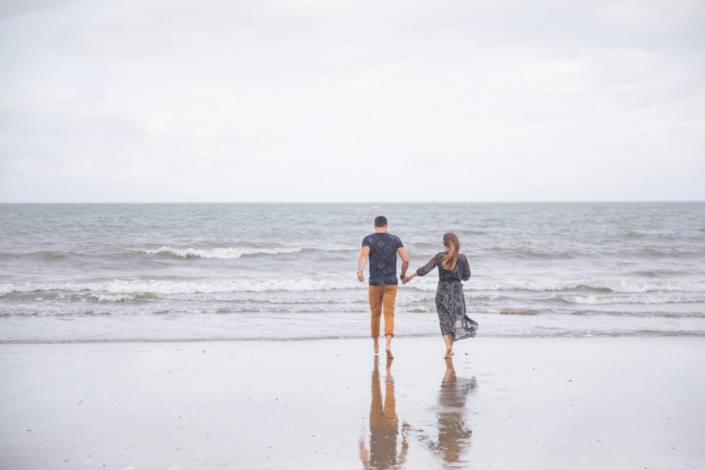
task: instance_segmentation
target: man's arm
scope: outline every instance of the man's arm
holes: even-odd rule
[[[409,266],[409,259],[404,247],[401,247],[397,249],[397,253],[398,253],[402,260],[401,275],[402,278],[406,276],[406,272]]]
[[[370,246],[366,246],[362,248],[358,264],[358,270],[357,274],[359,282],[364,282],[365,278],[363,272],[366,265],[370,250]]]

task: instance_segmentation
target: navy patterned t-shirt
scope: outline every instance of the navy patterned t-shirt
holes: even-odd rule
[[[397,236],[387,233],[374,233],[367,236],[363,239],[362,246],[366,246],[370,248],[369,261],[369,284],[373,286],[394,285],[398,284],[396,273],[397,249],[403,247],[401,240]]]

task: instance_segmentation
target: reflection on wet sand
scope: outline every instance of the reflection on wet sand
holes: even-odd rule
[[[465,421],[465,405],[468,394],[476,388],[476,381],[474,377],[470,379],[457,377],[453,364],[452,359],[446,359],[446,371],[443,378],[438,398],[437,415],[437,428],[438,432],[437,441],[419,431],[419,440],[434,454],[442,458],[445,463],[455,463],[461,461],[462,454],[469,444],[472,431]]]
[[[375,355],[371,387],[372,397],[369,422],[370,437],[369,442],[369,451],[365,446],[364,438],[359,441],[360,456],[364,469],[377,469],[382,470],[400,466],[405,463],[408,450],[407,434],[408,428],[407,423],[402,427],[401,436],[402,440],[398,455],[397,443],[399,434],[399,425],[396,410],[394,383],[391,373],[392,359],[388,359],[386,365],[385,392],[383,401],[379,365],[379,357]]]

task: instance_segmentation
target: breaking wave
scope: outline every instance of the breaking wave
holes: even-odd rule
[[[131,250],[138,253],[151,255],[160,254],[169,255],[182,258],[228,259],[237,259],[243,256],[250,256],[262,254],[288,254],[301,252],[301,248],[275,248],[271,249],[257,248],[244,248],[240,247],[228,248],[199,249],[191,248],[182,249],[165,246],[158,249],[151,250],[149,249],[136,249]]]
[[[628,281],[624,280],[606,281],[527,281],[515,280],[493,281],[476,281],[472,279],[464,284],[464,291],[526,291],[549,292],[581,290],[604,292],[627,293],[674,292],[705,292],[705,281]],[[412,287],[424,291],[436,291],[436,282],[422,281]]]
[[[0,296],[13,293],[62,292],[79,292],[84,291],[114,294],[140,294],[144,293],[169,294],[227,293],[231,292],[326,291],[341,289],[357,289],[366,288],[365,284],[353,280],[347,281],[319,280],[302,278],[297,280],[267,280],[198,282],[157,280],[115,280],[91,283],[16,283],[0,284]],[[561,300],[573,303],[584,303],[641,302],[642,298],[616,297],[608,297],[604,295],[609,293],[622,294],[675,293],[705,293],[705,281],[600,281],[592,282],[574,281],[470,281],[464,285],[465,292],[492,291],[566,292],[574,296],[563,295]],[[424,280],[414,285],[409,285],[415,290],[425,292],[435,292],[437,283]],[[590,291],[603,294],[597,296],[589,294]],[[664,303],[665,299],[654,300],[655,303]],[[678,301],[676,296],[667,301]],[[420,294],[426,300],[426,295]]]
[[[700,303],[705,300],[702,295],[663,294],[639,295],[566,295],[560,296],[560,300],[567,303],[578,304],[596,305],[619,304],[641,304]]]
[[[117,280],[93,283],[32,283],[0,284],[0,296],[12,293],[42,292],[51,291],[78,292],[84,291],[114,294],[140,294],[144,293],[163,294],[185,294],[208,293],[289,291],[321,291],[341,289],[359,288],[360,283],[322,280],[301,279],[297,280],[241,281],[185,282],[152,280]]]

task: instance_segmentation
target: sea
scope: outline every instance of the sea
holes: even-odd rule
[[[464,284],[468,315],[479,323],[479,337],[705,336],[705,202],[645,203],[497,203],[325,204],[0,204],[0,343],[251,340],[297,340],[370,337],[367,284],[357,281],[356,273],[362,238],[373,231],[374,218],[381,214],[389,218],[389,232],[400,237],[411,259],[410,273],[441,251],[444,232],[456,232],[471,266],[472,278]],[[437,271],[399,287],[396,311],[396,337],[441,336],[435,306]]]

